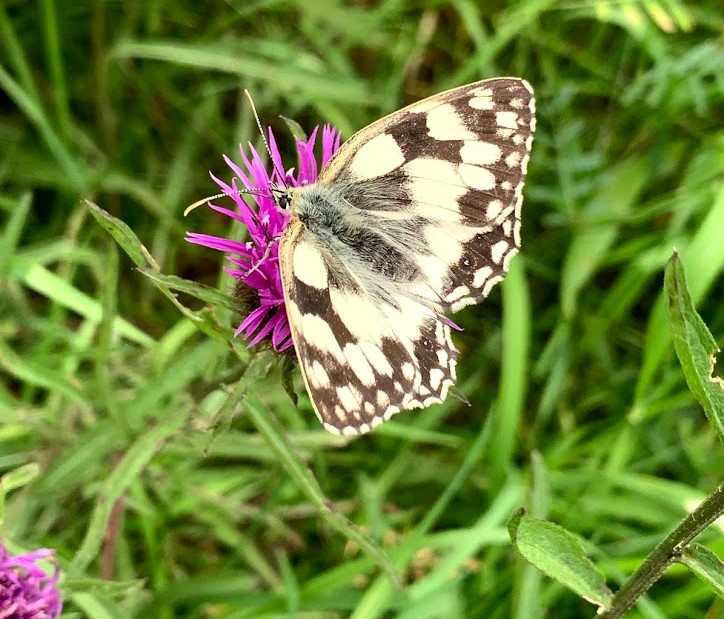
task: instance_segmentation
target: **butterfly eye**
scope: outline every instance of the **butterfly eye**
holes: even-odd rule
[[[285,211],[289,208],[291,200],[288,194],[284,193],[277,197],[277,201],[279,208]]]
[[[286,191],[274,188],[276,189],[272,189],[272,196],[278,208],[283,211],[288,211],[291,201],[291,199],[289,195]]]

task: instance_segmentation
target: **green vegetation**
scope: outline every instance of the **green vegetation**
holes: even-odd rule
[[[709,376],[713,342],[724,343],[724,17],[719,2],[485,2],[282,0],[172,1],[0,0],[0,474],[0,535],[16,553],[46,546],[58,551],[67,616],[100,619],[244,618],[573,619],[595,616],[596,606],[576,595],[596,586],[605,605],[646,558],[724,478],[722,384]],[[242,238],[242,227],[202,207],[183,218],[185,205],[218,191],[207,171],[230,179],[222,154],[236,158],[239,143],[260,141],[243,89],[250,89],[263,123],[271,123],[290,162],[294,144],[281,114],[308,130],[326,121],[346,135],[406,103],[453,86],[497,75],[524,76],[537,90],[538,125],[524,201],[523,248],[508,277],[484,303],[458,313],[459,387],[471,406],[452,397],[443,405],[399,415],[368,436],[352,441],[322,431],[295,370],[298,409],[284,388],[282,361],[274,353],[250,351],[231,336],[239,318],[227,303],[233,286],[219,253],[183,242],[185,230]],[[713,524],[625,617],[637,618],[724,618],[721,525]],[[565,569],[546,558],[551,548],[578,553]],[[210,286],[202,294],[170,275]],[[575,593],[555,580],[576,577]]]

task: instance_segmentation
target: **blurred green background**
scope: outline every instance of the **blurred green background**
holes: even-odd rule
[[[596,608],[526,565],[512,550],[505,524],[520,505],[579,534],[613,589],[638,566],[649,551],[722,478],[724,450],[687,388],[673,350],[662,299],[663,265],[677,247],[699,310],[720,344],[724,333],[724,18],[719,1],[572,2],[375,1],[0,0],[0,472],[37,463],[37,477],[5,498],[1,536],[27,548],[54,547],[62,560],[67,617],[114,618],[556,618],[593,617]],[[334,123],[347,136],[382,115],[439,90],[499,74],[525,77],[537,90],[538,126],[524,202],[523,248],[508,277],[483,304],[459,312],[460,388],[472,406],[451,398],[443,405],[399,415],[370,435],[350,442],[322,431],[303,393],[297,410],[281,385],[281,364],[270,354],[253,356],[230,337],[238,317],[221,305],[206,306],[187,295],[177,301],[206,325],[204,333],[140,271],[81,203],[88,198],[130,226],[164,272],[231,291],[232,279],[221,273],[222,255],[183,242],[185,230],[242,238],[243,230],[203,207],[183,218],[184,206],[218,190],[207,172],[231,178],[221,156],[259,137],[242,89],[251,89],[263,123],[274,126],[291,167],[294,143],[279,115],[295,119],[308,131],[321,122]],[[630,617],[724,618],[723,602],[684,568],[673,568]],[[396,592],[378,563],[353,540],[342,514],[386,553],[405,581]],[[722,531],[713,526],[701,540],[722,554]]]

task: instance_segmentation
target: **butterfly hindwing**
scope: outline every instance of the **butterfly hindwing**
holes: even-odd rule
[[[535,122],[532,89],[523,79],[498,77],[437,94],[377,121],[349,138],[321,172],[315,185],[289,190],[291,219],[280,244],[280,263],[290,328],[306,385],[315,409],[328,431],[350,434],[365,432],[402,409],[425,406],[443,400],[455,379],[456,353],[444,313],[480,301],[505,274],[520,244],[520,212],[523,186]]]
[[[291,222],[279,248],[289,323],[295,338],[295,346],[305,384],[315,411],[326,429],[334,433],[355,434],[367,432],[401,410],[425,406],[444,400],[450,386],[454,383],[457,351],[452,344],[449,327],[437,318],[421,312],[412,300],[402,298],[394,305],[369,296],[340,261],[330,262],[330,256],[319,247],[314,237],[298,222]]]

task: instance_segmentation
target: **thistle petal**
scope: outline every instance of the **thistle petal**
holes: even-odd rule
[[[225,266],[223,270],[255,291],[259,305],[251,310],[235,330],[234,336],[241,335],[252,347],[268,337],[275,350],[284,351],[292,347],[291,330],[287,318],[279,262],[279,240],[289,220],[289,215],[277,208],[271,193],[272,184],[297,186],[316,182],[320,166],[314,151],[320,128],[316,127],[307,141],[296,141],[298,160],[297,172],[286,172],[272,129],[268,129],[268,142],[272,161],[271,172],[267,169],[261,156],[251,144],[240,150],[241,165],[223,156],[235,177],[229,184],[211,174],[214,180],[225,193],[236,202],[236,211],[209,203],[212,209],[241,223],[248,229],[251,242],[242,242],[199,233],[187,233],[186,241],[226,253],[232,267]],[[340,132],[326,124],[322,129],[321,166],[325,165],[340,146]],[[252,196],[251,205],[245,198],[247,194],[240,194],[237,188],[237,179]]]

